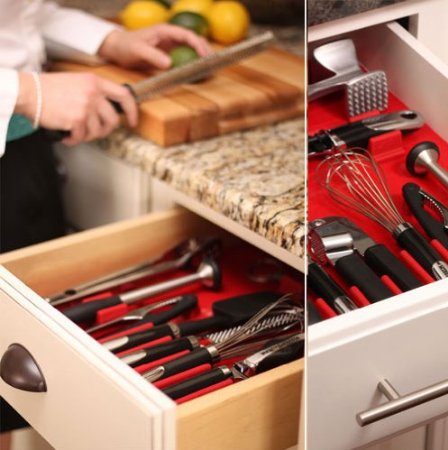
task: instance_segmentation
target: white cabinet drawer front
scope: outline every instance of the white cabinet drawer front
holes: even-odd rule
[[[378,383],[384,379],[389,380],[400,394],[404,395],[448,379],[448,348],[446,344],[448,337],[448,281],[443,281],[351,313],[314,326],[309,329],[308,395],[308,426],[309,450],[327,450],[331,440],[331,450],[346,450],[370,443],[441,415],[448,413],[448,395],[439,398],[363,427],[356,420],[356,414],[388,402],[386,398],[376,390]]]
[[[26,392],[12,387],[0,379],[0,395],[16,408],[47,441],[58,450],[98,449],[135,450],[170,448],[162,443],[162,410],[142,392],[115,372],[114,368],[106,364],[81,343],[73,340],[67,333],[5,281],[6,271],[2,270],[2,279],[0,283],[0,315],[1,319],[0,352],[2,356],[12,343],[19,343],[28,350],[37,362],[46,380],[47,392],[43,393]],[[110,355],[85,335],[95,349],[107,359]],[[147,390],[152,389],[148,383]]]
[[[402,396],[448,379],[448,281],[445,280],[321,323],[310,327],[308,338],[308,428],[308,450],[347,450],[363,446],[448,413],[448,395],[436,399],[363,427],[357,423],[356,414],[388,402],[377,389],[378,383],[387,378]],[[411,109],[419,110],[432,128],[448,140],[448,108],[448,67],[398,24],[392,23],[357,31],[343,36],[333,36],[332,40],[348,36],[354,40],[362,63],[370,70],[385,70],[388,77],[390,90]]]

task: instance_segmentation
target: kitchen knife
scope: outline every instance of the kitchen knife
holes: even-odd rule
[[[414,130],[422,127],[424,123],[422,116],[416,111],[405,110],[392,113],[379,115],[338,127],[333,129],[321,131],[314,135],[308,137],[308,156],[316,156],[323,155],[335,149],[342,148],[352,148],[354,147],[367,148],[369,140],[373,137],[395,130],[399,130],[404,132]]]
[[[152,97],[160,94],[176,86],[201,80],[217,70],[224,68],[256,54],[260,52],[275,41],[275,37],[271,30],[263,33],[234,45],[201,58],[179,67],[173,68],[158,75],[153,76],[132,84],[125,84],[132,94],[137,103],[147,100]],[[53,141],[59,141],[70,135],[70,131],[56,130],[45,130],[47,138]],[[122,113],[122,109],[119,103],[111,102],[117,112]]]

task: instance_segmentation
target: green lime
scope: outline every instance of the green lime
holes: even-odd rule
[[[171,7],[170,3],[166,0],[151,0],[149,1],[153,1],[157,3],[158,3],[168,9]]]
[[[192,48],[188,46],[179,46],[170,51],[170,55],[172,63],[172,67],[179,67],[184,65],[198,58],[197,52]]]
[[[197,34],[203,36],[207,36],[209,32],[209,24],[206,18],[199,14],[194,12],[185,11],[176,14],[168,21],[172,24],[183,27],[189,29],[193,31]]]

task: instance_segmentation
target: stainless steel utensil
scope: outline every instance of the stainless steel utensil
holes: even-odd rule
[[[313,53],[314,58],[324,67],[334,73],[330,78],[311,84],[308,89],[308,98],[312,100],[344,88],[346,92],[346,106],[347,112],[350,117],[358,115],[375,109],[380,110],[386,109],[388,104],[388,85],[386,75],[384,71],[380,71],[364,72],[360,66],[353,41],[350,39],[345,39],[323,45],[315,49]]]
[[[215,258],[219,252],[220,244],[218,239],[214,237],[194,237],[184,241],[170,249],[154,261],[150,261],[129,267],[89,282],[75,286],[61,293],[55,295],[47,299],[53,306],[57,306],[104,291],[114,288],[121,285],[135,281],[142,278],[159,275],[183,268],[190,264],[193,259],[201,254],[206,254]],[[165,261],[166,256],[172,253],[179,255],[174,259]]]

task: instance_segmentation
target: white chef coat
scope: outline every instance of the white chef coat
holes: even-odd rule
[[[41,0],[0,0],[0,157],[4,151],[8,124],[16,104],[19,86],[18,77],[18,70],[35,70],[39,71],[46,58],[45,48],[49,45],[57,45],[61,48],[82,52],[89,55],[95,55],[104,39],[116,27],[112,24],[78,10],[62,8],[52,2]]]

